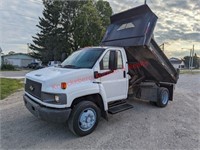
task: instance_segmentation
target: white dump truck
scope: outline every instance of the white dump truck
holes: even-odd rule
[[[178,72],[174,68],[156,43],[153,38],[153,31],[157,21],[157,17],[150,9],[147,5],[143,5],[112,16],[110,25],[107,29],[106,33],[99,47],[89,47],[78,50],[71,54],[60,66],[54,67],[50,67],[34,71],[26,74],[25,83],[25,90],[24,99],[25,105],[29,111],[37,117],[47,121],[62,122],[66,122],[73,133],[79,136],[84,136],[93,132],[97,125],[100,117],[108,119],[107,113],[114,114],[134,107],[126,102],[129,97],[135,97],[147,100],[159,107],[165,107],[169,100],[173,101],[173,96],[174,86],[178,79]]]

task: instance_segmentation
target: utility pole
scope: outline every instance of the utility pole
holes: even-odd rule
[[[163,43],[158,47],[160,47],[163,52],[164,52],[164,50],[165,46],[164,48],[165,43]]]
[[[165,43],[163,43],[163,53],[165,48]]]
[[[193,59],[194,55],[194,44],[193,47],[191,50],[192,51],[191,54],[191,70],[192,72],[193,65],[193,61],[194,57]]]
[[[144,3],[145,4],[147,4],[147,1],[145,0]]]
[[[192,49],[189,49],[190,51],[189,64],[189,71],[191,68],[191,59]]]
[[[192,49],[184,48],[181,49],[186,49],[190,50],[189,63],[189,70],[191,70],[192,72],[193,63],[194,49],[194,44]]]
[[[163,43],[159,46],[164,53],[165,48],[165,44],[170,45],[168,42],[165,42]]]

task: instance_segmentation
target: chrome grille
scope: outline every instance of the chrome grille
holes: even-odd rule
[[[32,81],[34,80],[26,79],[25,90],[27,92],[31,95],[39,99],[41,99],[41,90],[42,84],[38,82]]]

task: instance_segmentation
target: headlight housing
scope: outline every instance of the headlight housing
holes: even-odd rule
[[[41,97],[43,102],[49,103],[52,104],[62,105],[63,104],[67,104],[67,99],[66,94],[56,94],[52,93],[54,94],[50,93],[46,93],[42,92]]]

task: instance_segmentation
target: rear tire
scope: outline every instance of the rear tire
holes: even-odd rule
[[[83,101],[79,103],[73,108],[73,109],[69,119],[68,122],[69,129],[76,135],[81,136],[85,136],[93,132],[98,124],[98,123],[100,116],[100,110],[93,102],[89,101]]]
[[[158,98],[156,103],[158,107],[166,107],[168,103],[169,99],[169,92],[167,88],[162,87],[160,88],[159,89],[158,94]]]

